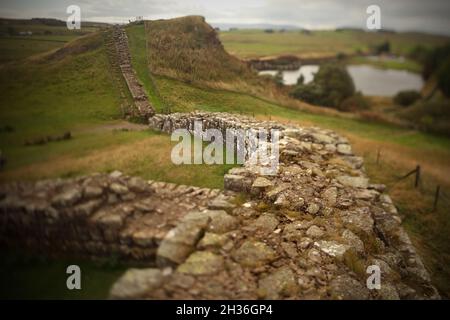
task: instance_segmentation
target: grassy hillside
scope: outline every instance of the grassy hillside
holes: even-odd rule
[[[217,87],[243,90],[254,85],[259,85],[262,81],[248,66],[226,52],[217,36],[216,31],[204,21],[204,17],[192,16],[168,20],[146,21],[145,26],[147,38],[147,45],[148,63],[153,74],[167,76],[189,82]]]
[[[353,54],[357,52],[368,52],[371,46],[378,45],[386,41],[390,41],[392,53],[403,55],[407,54],[412,49],[419,44],[428,47],[442,45],[450,40],[448,37],[416,33],[378,33],[353,30],[333,31],[313,31],[309,33],[305,33],[300,31],[291,31],[267,33],[262,30],[234,30],[232,31],[223,31],[219,33],[220,39],[228,52],[241,58],[253,58],[271,56],[285,55],[289,54],[298,56],[302,58],[313,58],[334,56],[338,53]]]
[[[57,51],[29,59],[18,65],[5,66],[0,73],[0,83],[3,93],[0,97],[0,103],[2,107],[2,125],[12,125],[16,130],[11,138],[3,137],[2,142],[6,144],[17,143],[28,136],[36,134],[52,134],[89,123],[118,118],[117,106],[119,97],[110,78],[108,62],[101,33],[86,36],[69,44]]]
[[[96,31],[103,27],[105,24],[93,23],[83,23],[80,30],[68,30],[64,21],[49,19],[44,19],[40,20],[34,19],[25,20],[13,19],[0,19],[0,64],[9,62],[18,61],[36,54],[45,52],[63,47],[66,43],[79,37]],[[29,34],[23,35],[24,32]]]
[[[223,175],[229,166],[174,166],[170,160],[171,143],[170,137],[153,132],[136,130],[141,128],[129,125],[121,120],[119,93],[113,82],[103,34],[95,33],[69,43],[59,50],[42,55],[31,57],[19,65],[8,65],[0,69],[1,107],[0,128],[12,127],[12,132],[0,130],[0,148],[7,159],[7,165],[0,173],[0,180],[4,181],[58,177],[67,177],[95,172],[108,172],[114,170],[120,170],[128,174],[172,182],[219,188],[223,186]],[[25,146],[23,142],[43,137],[60,135],[69,130],[74,137],[70,140],[54,142],[43,145]]]
[[[158,112],[162,112],[164,109],[164,103],[161,98],[153,78],[149,70],[147,51],[147,39],[144,24],[133,24],[126,27],[130,50],[132,53],[132,65],[137,74],[139,79],[146,90],[152,104]]]
[[[296,110],[304,110],[324,114],[337,114],[336,110],[328,108],[313,106],[292,98],[283,89],[278,87],[271,79],[260,77],[243,62],[228,54],[223,48],[216,36],[215,30],[205,23],[202,17],[191,16],[187,17],[166,20],[148,21],[144,24],[135,24],[128,27],[127,32],[129,38],[133,64],[138,70],[140,79],[148,93],[157,105],[165,105],[166,110],[178,110],[178,106],[162,100],[154,80],[154,76],[163,76],[180,80],[191,85],[206,88],[224,89],[233,92],[238,92],[262,98],[275,103],[280,103]],[[146,48],[139,42],[146,34]],[[145,62],[149,67],[145,68]],[[146,68],[150,74],[146,74]]]

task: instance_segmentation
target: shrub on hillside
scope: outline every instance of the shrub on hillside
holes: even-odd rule
[[[450,101],[446,99],[438,99],[440,100],[423,101],[403,111],[399,116],[412,122],[416,128],[428,132],[450,135]]]
[[[347,98],[342,102],[338,108],[339,110],[343,111],[352,112],[364,110],[367,110],[370,106],[368,101],[359,91],[355,94]]]
[[[315,83],[311,82],[311,83],[305,85],[305,84],[297,84],[291,92],[291,95],[295,98],[299,99],[312,104],[322,105],[323,103],[323,98],[325,94],[321,86],[320,86]]]
[[[438,86],[439,88],[446,97],[450,97],[450,55],[446,60],[440,67],[437,73],[437,78]]]
[[[423,67],[422,76],[426,81],[432,75],[439,70],[443,63],[444,63],[450,59],[450,44],[433,49],[424,54],[422,64],[423,62]]]
[[[429,49],[424,46],[419,44],[420,45],[418,45],[411,49],[407,55],[407,57],[421,64],[424,64],[425,60],[426,60],[429,53],[430,53],[430,49]]]
[[[343,60],[348,57],[347,56],[346,54],[342,52],[338,52],[336,55],[336,58],[339,60]]]
[[[402,106],[409,106],[421,98],[421,96],[419,92],[414,90],[404,90],[406,91],[401,91],[396,94],[393,99],[394,103],[395,103]]]
[[[378,45],[377,45],[373,48],[373,52],[376,56],[377,55],[384,53],[390,53],[390,49],[391,50],[389,41],[386,41]]]

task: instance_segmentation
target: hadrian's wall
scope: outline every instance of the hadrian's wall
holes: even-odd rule
[[[157,251],[157,268],[128,271],[113,288],[110,296],[121,298],[222,298],[226,299],[287,298],[318,298],[357,299],[439,298],[436,289],[431,285],[429,276],[401,224],[401,220],[391,199],[384,191],[384,186],[371,184],[365,174],[362,159],[354,155],[347,140],[333,132],[316,128],[301,128],[224,113],[196,113],[159,115],[150,119],[150,128],[169,132],[181,128],[193,131],[195,121],[202,121],[203,129],[212,128],[224,131],[228,128],[274,128],[282,130],[280,142],[280,161],[277,174],[273,176],[260,176],[258,168],[248,162],[241,167],[231,169],[224,177],[225,189],[248,195],[247,201],[224,201],[213,211],[196,211],[188,213],[163,239]],[[368,290],[366,268],[370,265],[378,265],[382,274],[381,290]]]
[[[0,242],[2,246],[28,248],[42,252],[99,258],[112,257],[139,262],[146,265],[147,269],[131,269],[112,287],[111,298],[192,298],[255,299],[259,298],[376,299],[426,299],[439,297],[420,258],[403,228],[395,206],[382,185],[370,184],[364,170],[362,158],[354,156],[347,140],[330,131],[317,128],[300,128],[223,113],[197,113],[157,115],[150,119],[150,128],[170,132],[178,128],[193,130],[194,121],[202,121],[203,129],[214,128],[224,131],[228,128],[275,128],[281,130],[279,145],[280,161],[275,176],[261,176],[258,167],[247,162],[242,166],[231,169],[224,177],[225,191],[214,190],[149,181],[115,172],[111,174],[96,174],[75,179],[3,184],[0,188]],[[381,290],[369,290],[366,286],[366,267],[377,264],[382,274]]]
[[[149,100],[147,95],[132,66],[131,56],[129,48],[128,39],[125,29],[122,26],[114,25],[111,32],[115,50],[114,55],[113,64],[117,64],[127,85],[129,91],[133,99],[136,110],[131,110],[131,115],[145,119],[155,114],[155,111]]]
[[[156,249],[164,236],[185,213],[191,210],[203,210],[209,207],[214,208],[214,199],[228,199],[221,190],[194,187],[161,182],[147,181],[137,177],[128,177],[116,171],[110,174],[98,174],[66,180],[47,180],[34,183],[8,183],[0,186],[0,243],[11,248],[27,248],[39,253],[87,257],[98,259],[116,259],[139,262],[154,265]]]

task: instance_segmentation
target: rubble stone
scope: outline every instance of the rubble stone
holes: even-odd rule
[[[257,241],[247,240],[235,251],[233,256],[236,261],[242,265],[248,267],[259,267],[274,260],[276,255],[274,250],[269,247],[265,244],[261,242]]]

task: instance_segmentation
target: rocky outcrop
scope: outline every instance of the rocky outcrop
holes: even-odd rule
[[[148,99],[147,95],[135,72],[131,64],[131,56],[129,48],[127,35],[125,30],[122,26],[115,25],[112,29],[112,35],[114,42],[116,52],[116,60],[120,68],[122,74],[125,80],[132,97],[137,110],[132,111],[132,116],[136,116],[145,119],[154,115],[155,113],[154,109]]]

